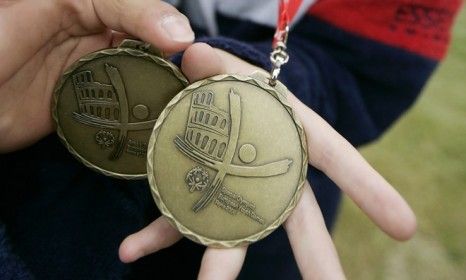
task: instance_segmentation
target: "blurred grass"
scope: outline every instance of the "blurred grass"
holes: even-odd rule
[[[341,214],[334,233],[335,242],[345,271],[350,279],[466,279],[466,9],[464,6],[455,24],[452,44],[447,58],[434,74],[417,103],[384,137],[375,143],[361,150],[366,159],[397,188],[414,209],[418,219],[418,233],[411,241],[400,243],[392,240],[374,226],[348,198],[344,198]]]

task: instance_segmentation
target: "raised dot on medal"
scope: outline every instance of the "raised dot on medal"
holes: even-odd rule
[[[254,146],[250,144],[245,144],[241,146],[239,152],[239,158],[242,162],[246,163],[250,163],[254,161],[256,157],[256,150]]]
[[[144,119],[148,118],[149,114],[149,110],[148,107],[142,104],[140,104],[133,107],[133,113],[134,117],[140,120],[144,120]]]

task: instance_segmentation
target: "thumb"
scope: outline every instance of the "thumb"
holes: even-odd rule
[[[221,74],[236,74],[249,75],[256,71],[260,70],[264,71],[264,70],[249,63],[227,52],[220,49],[213,48],[204,43],[195,43],[188,47],[183,55],[181,69],[188,79],[192,82],[216,75]]]
[[[194,33],[191,28],[188,19],[174,7],[162,1],[146,0],[92,0],[95,14],[100,21],[108,28],[135,36],[151,44],[165,52],[171,53],[183,50],[194,41]],[[82,18],[83,23],[88,22],[92,22],[92,19]],[[82,17],[87,17],[88,15],[81,13]]]
[[[183,55],[181,67],[182,71],[186,76],[191,83],[208,77],[224,73],[225,71],[222,59],[215,51],[212,47],[204,43],[196,43],[187,48]]]

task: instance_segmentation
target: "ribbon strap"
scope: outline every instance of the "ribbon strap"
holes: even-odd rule
[[[290,23],[295,16],[301,4],[302,0],[280,0],[279,6],[277,27],[274,36],[272,46],[273,50],[271,53],[270,58],[272,65],[271,74],[271,78],[269,82],[270,86],[275,86],[278,76],[280,72],[281,66],[287,63],[289,59],[288,53],[286,51],[286,45],[288,37]]]

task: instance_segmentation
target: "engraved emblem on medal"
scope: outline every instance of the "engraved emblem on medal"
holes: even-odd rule
[[[219,75],[192,84],[178,94],[167,106],[157,121],[148,146],[148,176],[153,196],[160,210],[180,232],[189,238],[205,245],[227,247],[239,246],[256,241],[266,236],[284,221],[297,202],[304,182],[307,168],[307,155],[304,134],[285,98],[286,88],[282,85],[275,87],[268,85],[265,77],[258,74],[252,77],[233,75]]]
[[[153,127],[158,116],[170,99],[187,85],[187,81],[176,66],[161,57],[147,44],[132,40],[125,40],[118,48],[102,50],[88,55],[82,58],[69,67],[56,86],[54,97],[53,116],[56,122],[58,134],[71,153],[86,165],[106,175],[127,179],[142,178],[146,176],[146,157],[148,140]]]

